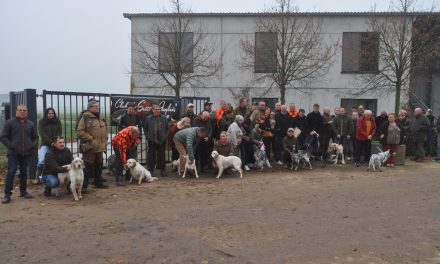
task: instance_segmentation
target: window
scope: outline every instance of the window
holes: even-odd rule
[[[342,72],[349,73],[373,73],[378,72],[379,44],[379,34],[372,32],[344,32],[343,35],[342,60]]]
[[[341,99],[341,107],[344,107],[347,113],[351,113],[352,108],[354,107],[358,107],[359,105],[363,105],[365,110],[371,110],[374,116],[376,116],[377,110],[377,99]]]
[[[277,33],[271,32],[255,32],[255,52],[254,73],[272,73],[276,71],[277,61]]]
[[[182,72],[193,72],[193,41],[194,33],[190,32],[178,33],[180,32],[159,32],[159,43],[158,47],[159,53],[159,71],[170,72],[178,71],[180,68]]]

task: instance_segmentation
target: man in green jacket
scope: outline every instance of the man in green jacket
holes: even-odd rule
[[[180,167],[179,176],[183,175],[184,170],[186,161],[184,156],[188,154],[189,164],[192,164],[194,161],[194,155],[195,157],[194,151],[201,138],[206,138],[208,134],[206,128],[202,127],[189,127],[191,128],[186,128],[179,131],[175,134],[174,138],[174,142],[179,153],[179,157]]]

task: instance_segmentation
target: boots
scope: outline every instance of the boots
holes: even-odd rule
[[[108,188],[108,186],[103,184],[102,179],[102,164],[97,164],[92,168],[94,177],[95,188]]]
[[[125,176],[121,175],[117,175],[116,178],[116,185],[119,186],[123,186],[127,185],[125,183]]]
[[[44,190],[44,196],[47,197],[51,197],[51,188],[46,186]]]
[[[11,202],[11,195],[9,194],[10,195],[5,195],[4,198],[1,203],[3,204],[7,204]]]

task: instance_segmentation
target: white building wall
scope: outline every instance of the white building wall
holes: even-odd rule
[[[195,91],[191,89],[183,89],[182,96],[209,96],[215,107],[219,105],[221,99],[233,104],[237,104],[229,89],[242,89],[246,87],[252,87],[250,97],[260,97],[270,83],[261,82],[257,84],[251,82],[254,76],[253,72],[244,70],[239,66],[242,54],[240,47],[240,40],[247,38],[253,41],[256,28],[256,17],[250,16],[211,16],[195,16],[194,25],[202,25],[203,31],[208,34],[208,38],[215,42],[218,57],[222,48],[224,52],[223,63],[223,70],[220,75],[207,81],[204,88],[199,88]],[[286,96],[286,104],[294,103],[298,107],[310,112],[314,103],[333,108],[340,105],[342,98],[378,99],[377,111],[394,111],[394,94],[382,94],[368,93],[356,96],[355,94],[360,91],[359,81],[356,80],[358,74],[351,74],[341,73],[342,66],[342,40],[343,32],[368,32],[368,16],[352,15],[354,16],[318,16],[317,19],[322,19],[326,28],[323,38],[327,41],[338,42],[340,46],[328,73],[322,77],[304,86],[299,87],[300,91],[288,88]],[[152,26],[161,20],[157,17],[132,17],[132,35],[143,34],[150,31]],[[133,94],[164,94],[164,88],[155,88],[149,80],[133,75],[134,85]],[[270,92],[263,97],[280,97],[277,88]],[[136,59],[136,54],[132,52],[132,61]],[[157,52],[157,47],[152,47],[152,52]],[[166,95],[173,95],[169,90]],[[137,70],[132,68],[133,73]],[[132,62],[132,67],[136,66]]]

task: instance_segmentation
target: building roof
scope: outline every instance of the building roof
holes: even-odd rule
[[[304,16],[374,16],[397,16],[402,15],[402,12],[374,12],[368,11],[370,12],[298,12],[292,13],[293,15]],[[186,16],[207,17],[241,17],[245,16],[249,17],[260,16],[271,16],[278,15],[281,13],[271,12],[208,12],[204,12],[200,13],[181,13],[180,15]],[[176,16],[178,13],[123,13],[124,17],[129,19],[139,17],[157,17]],[[413,12],[406,14],[409,16],[422,16],[431,15],[439,16],[440,12]]]

